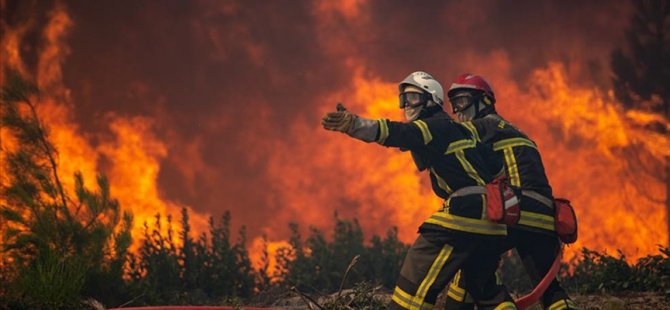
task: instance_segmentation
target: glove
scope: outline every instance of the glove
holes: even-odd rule
[[[325,114],[322,118],[322,124],[325,129],[329,130],[342,132],[354,138],[367,142],[372,142],[376,140],[379,126],[377,121],[367,119],[358,116],[346,110],[346,108],[340,103],[337,104],[337,112],[330,112]]]
[[[357,116],[343,109],[340,109],[340,106],[338,106],[338,112],[329,112],[325,114],[322,118],[321,123],[325,130],[339,131],[344,133],[348,133],[352,127],[354,123]]]

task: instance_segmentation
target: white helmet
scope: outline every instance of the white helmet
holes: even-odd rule
[[[416,71],[407,76],[404,80],[399,83],[399,91],[402,92],[404,87],[409,85],[417,87],[429,93],[432,97],[432,101],[441,106],[443,105],[444,99],[444,91],[442,87],[438,81],[434,79],[431,75],[425,72],[421,71]]]

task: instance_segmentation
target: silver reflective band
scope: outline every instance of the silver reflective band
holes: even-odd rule
[[[542,195],[535,191],[529,190],[522,190],[522,195],[528,197],[529,197],[543,204],[551,209],[555,208],[554,207],[553,204],[553,200]]]
[[[378,121],[369,119],[363,118],[359,116],[355,118],[353,123],[347,133],[351,137],[367,142],[374,142],[377,135],[379,125]]]
[[[485,194],[486,190],[484,186],[466,186],[468,187],[464,187],[457,190],[449,196],[449,199],[470,195],[481,194]]]

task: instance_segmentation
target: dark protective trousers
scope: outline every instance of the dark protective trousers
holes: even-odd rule
[[[393,294],[390,309],[432,309],[439,294],[446,286],[460,269],[470,279],[468,288],[477,300],[479,309],[516,309],[511,297],[503,286],[487,282],[489,274],[493,274],[496,270],[499,256],[487,249],[499,248],[502,238],[491,239],[474,237],[468,238],[461,238],[454,242],[455,238],[441,237],[442,232],[422,232],[410,248],[401,269],[400,276]]]
[[[557,237],[545,234],[516,229],[508,229],[508,236],[500,250],[501,253],[510,249],[516,247],[521,259],[533,285],[537,285],[546,274],[555,260],[559,244]],[[449,286],[446,309],[456,309],[465,310],[474,309],[473,298],[474,296],[470,296],[468,273],[459,273],[453,280]],[[541,299],[544,309],[554,310],[571,309],[577,309],[576,304],[571,300],[555,278],[554,279],[543,295]],[[485,281],[484,287],[489,286],[497,282],[495,274],[491,273]]]

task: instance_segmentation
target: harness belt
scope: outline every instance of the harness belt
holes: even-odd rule
[[[461,197],[470,195],[481,194],[486,194],[486,188],[483,186],[467,186],[459,189],[454,192],[450,195],[448,199],[451,199],[457,197]]]
[[[486,188],[483,186],[467,186],[459,189],[452,193],[449,197],[449,199],[457,197],[461,197],[470,195],[481,194],[486,194]],[[522,190],[521,193],[524,196],[529,197],[535,200],[552,209],[554,208],[553,200],[535,191],[531,190]]]
[[[553,210],[554,208],[554,203],[552,199],[548,198],[541,194],[535,191],[529,190],[522,190],[522,192],[521,192],[523,196],[529,197],[539,202]]]

